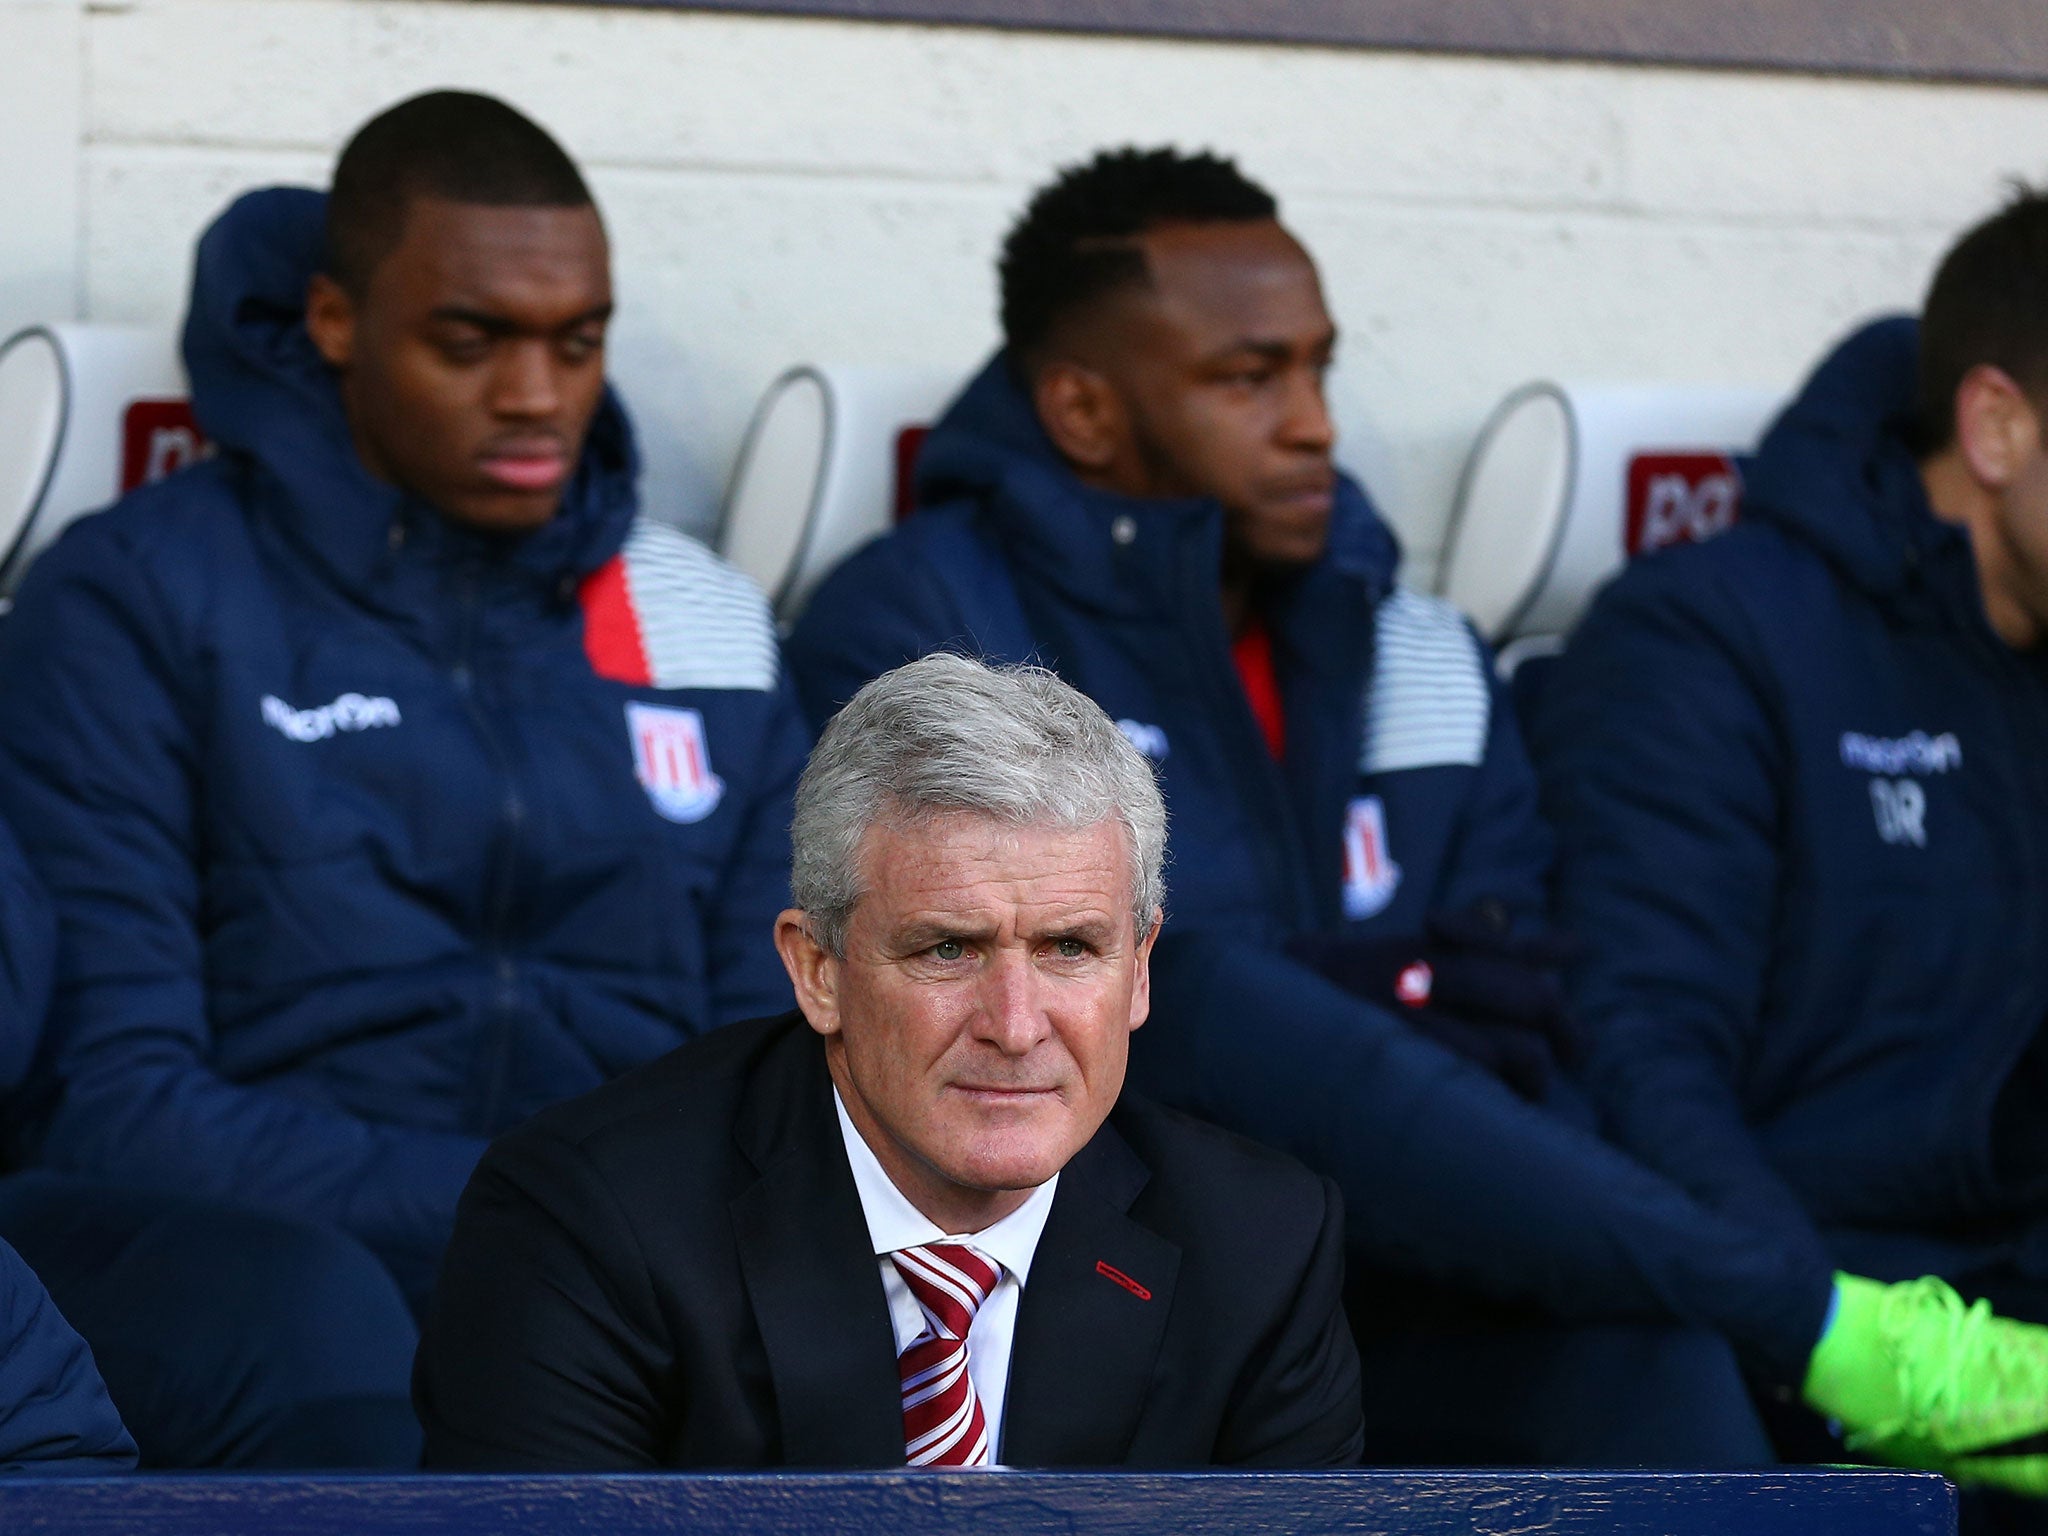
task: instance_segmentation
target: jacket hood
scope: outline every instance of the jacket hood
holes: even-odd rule
[[[1859,588],[1880,599],[1901,596],[1928,559],[1967,553],[1967,541],[1957,529],[1933,517],[1911,444],[1917,379],[1917,320],[1901,315],[1874,321],[1855,331],[1824,360],[1766,434],[1744,480],[1743,516],[1771,523],[1817,551]]]
[[[1137,531],[1130,554],[1164,542],[1183,548],[1194,544],[1193,557],[1212,572],[1221,556],[1223,508],[1211,499],[1166,500],[1134,498],[1084,485],[1047,436],[1004,351],[999,351],[945,411],[918,453],[915,498],[921,508],[964,498],[979,499],[999,517],[1008,516],[1017,554],[1042,566],[1041,575],[1065,589],[1114,609],[1119,590],[1129,590],[1123,550],[1108,534],[1121,516]],[[1328,547],[1316,569],[1362,579],[1377,596],[1391,587],[1400,552],[1396,541],[1357,482],[1340,473]]]
[[[546,526],[508,546],[450,523],[417,498],[377,480],[358,457],[332,371],[314,348],[303,323],[307,284],[324,262],[326,195],[308,188],[271,188],[243,195],[215,220],[199,241],[183,343],[195,414],[204,430],[225,452],[254,463],[283,489],[282,508],[291,532],[352,590],[371,585],[395,545],[394,524],[403,524],[407,543],[430,549],[491,551],[544,580],[581,575],[602,565],[621,545],[637,509],[638,458],[629,421],[615,394],[607,387],[558,513]]]

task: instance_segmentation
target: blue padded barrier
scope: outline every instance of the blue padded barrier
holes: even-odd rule
[[[1872,1470],[1781,1470],[1751,1474],[1406,1472],[1118,1474],[1021,1472],[588,1476],[143,1476],[129,1479],[0,1479],[0,1531],[12,1536],[501,1536],[768,1536],[913,1536],[955,1532],[983,1536],[1105,1536],[1367,1533],[1378,1536],[1954,1536],[1956,1491],[1937,1474]]]

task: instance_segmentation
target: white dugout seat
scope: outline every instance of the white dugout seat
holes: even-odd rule
[[[844,365],[800,365],[785,372],[772,384],[755,410],[728,484],[713,541],[719,553],[753,578],[764,590],[784,628],[793,623],[819,582],[848,555],[910,511],[914,457],[929,427],[966,381],[959,371]]]
[[[1459,482],[1440,570],[1439,592],[1469,615],[1498,651],[1504,675],[1526,658],[1556,653],[1599,587],[1631,557],[1670,544],[1702,540],[1731,526],[1739,514],[1739,456],[1749,452],[1785,397],[1765,389],[1595,385],[1535,382],[1515,390],[1496,408],[1478,435]]]
[[[175,337],[171,332],[118,326],[68,323],[31,327],[0,343],[0,596],[11,595],[31,560],[77,517],[203,456],[209,449],[191,413]]]

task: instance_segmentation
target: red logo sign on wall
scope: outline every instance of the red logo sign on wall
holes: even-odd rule
[[[1625,548],[1629,557],[1674,544],[1702,541],[1728,529],[1737,521],[1741,478],[1733,461],[1725,454],[1693,451],[1643,453],[1632,457],[1627,470]]]
[[[187,399],[142,399],[129,404],[122,422],[122,460],[119,490],[122,494],[154,481],[211,454],[212,448],[197,424]]]

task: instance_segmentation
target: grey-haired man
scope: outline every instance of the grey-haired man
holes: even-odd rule
[[[1148,957],[1160,914],[1165,812],[1148,766],[1096,705],[1049,673],[935,654],[875,679],[835,718],[813,753],[796,797],[792,909],[775,926],[800,1011],[723,1030],[537,1119],[493,1145],[464,1197],[415,1374],[429,1466],[580,1470],[707,1466],[1339,1465],[1357,1459],[1362,1439],[1358,1361],[1341,1309],[1341,1213],[1335,1188],[1279,1155],[1121,1094],[1128,1039],[1149,1010]]]

